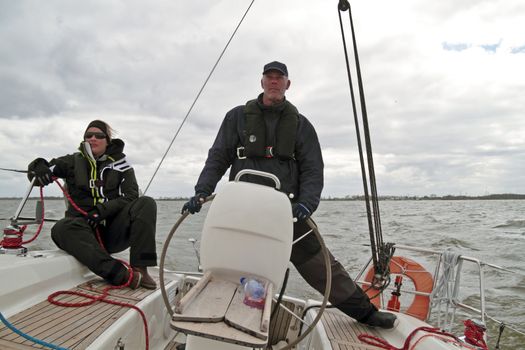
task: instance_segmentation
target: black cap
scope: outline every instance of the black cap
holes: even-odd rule
[[[283,75],[288,76],[288,71],[286,65],[282,63],[277,61],[273,61],[265,65],[263,70],[263,74],[265,74],[269,71],[272,70],[276,70],[282,73]]]

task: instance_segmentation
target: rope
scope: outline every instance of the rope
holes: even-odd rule
[[[0,313],[0,319],[5,325],[8,328],[15,333],[24,338],[32,342],[48,348],[60,350],[69,350],[66,348],[60,347],[56,345],[49,343],[33,337],[25,333],[24,333],[15,327],[5,318],[1,312]]]
[[[385,340],[381,338],[368,334],[362,334],[358,335],[358,339],[367,344],[375,346],[383,349],[390,350],[410,350],[414,348],[415,344],[411,347],[410,344],[418,331],[424,331],[430,333],[439,337],[445,337],[454,339],[456,342],[461,343],[459,339],[452,334],[445,332],[441,331],[436,328],[423,326],[415,329],[409,334],[405,340],[403,347],[399,348],[392,345]],[[415,343],[419,342],[419,340]]]
[[[118,260],[127,266],[130,275],[128,280],[125,284],[118,286],[109,286],[103,289],[101,296],[96,296],[76,291],[58,291],[48,296],[47,300],[52,304],[65,307],[82,307],[91,305],[97,302],[102,302],[123,307],[127,307],[135,310],[139,313],[144,325],[146,344],[146,350],[149,350],[149,335],[146,316],[140,308],[132,304],[106,299],[109,295],[109,291],[113,289],[121,289],[129,286],[133,277],[133,271],[128,264],[121,260]],[[80,296],[91,300],[83,302],[78,302],[72,303],[59,301],[55,299],[61,295],[67,295]]]
[[[155,170],[144,191],[144,195],[145,195],[153,181],[153,180],[172,146],[174,142],[182,128],[189,116],[192,110],[204,89],[215,70],[223,56],[238,30],[243,21],[247,15],[255,0],[252,0],[230,37],[211,70],[200,89],[182,121],[165,152]]]
[[[90,214],[77,205],[67,191],[60,183],[56,178],[55,180],[56,184],[59,186],[62,191],[64,195],[75,210],[86,217]],[[96,234],[96,237],[98,242],[103,249],[106,250],[102,240],[100,231],[97,226],[95,230]],[[124,261],[120,260],[118,261],[121,261],[127,268],[127,265]]]
[[[415,350],[416,346],[424,339],[430,337],[436,338],[442,340],[442,341],[447,343],[451,343],[462,348],[466,348],[472,350],[479,350],[479,349],[464,343],[465,342],[459,342],[453,339],[448,338],[443,336],[430,333],[422,336],[410,347],[410,350]]]
[[[12,230],[4,229],[4,236],[3,240],[0,241],[0,247],[11,249],[21,248],[23,238],[22,240],[23,233],[27,227],[26,225],[22,225],[17,231],[14,227]],[[10,235],[9,237],[6,235]]]
[[[464,333],[466,342],[473,345],[478,347],[484,350],[488,350],[487,344],[484,339],[484,335],[485,327],[475,324],[472,320],[468,319],[463,322],[465,327]]]
[[[443,316],[446,322],[450,322],[444,328],[449,331],[455,315],[456,305],[454,299],[455,293],[454,293],[456,282],[455,275],[456,267],[461,263],[459,259],[461,254],[456,253],[449,249],[446,249],[441,255],[441,265],[443,266],[443,270],[430,296],[431,304],[431,308],[436,310],[438,317],[438,324],[441,323],[441,317]]]
[[[457,266],[459,259],[461,255],[452,251],[448,249],[442,253],[442,259],[443,271],[432,293],[431,299],[436,301],[445,299],[450,303],[452,303],[453,291],[454,285],[451,285],[451,282],[454,282],[455,276],[455,267]]]
[[[345,59],[351,99],[359,155],[368,223],[371,246],[372,259],[375,273],[373,286],[381,292],[387,287],[390,281],[389,274],[389,265],[390,259],[394,252],[393,244],[384,245],[383,241],[379,205],[376,182],[370,133],[368,121],[365,97],[354,26],[349,2],[346,0],[340,0],[338,6],[338,14]],[[345,35],[341,13],[348,10],[350,28],[351,28],[353,52],[359,92],[359,102],[361,109],[361,117],[363,125],[363,133],[365,140],[367,164],[368,166],[368,180],[366,174],[361,135],[356,107],[356,103]],[[368,186],[370,186],[371,196],[369,195]],[[370,203],[373,205],[371,210]]]
[[[43,187],[40,187],[39,189],[41,202],[42,204],[42,211],[41,209],[42,218],[40,223],[38,227],[36,232],[32,238],[26,241],[23,241],[22,244],[26,244],[30,243],[36,239],[39,235],[43,227],[44,221],[45,212],[44,203]]]
[[[361,172],[363,184],[365,201],[371,245],[373,265],[377,266],[378,261],[375,240],[374,228],[372,222],[372,216],[370,206],[370,200],[368,188],[368,185],[364,163],[363,151],[359,124],[359,120],[357,115],[356,104],[353,85],[346,41],[341,14],[341,12],[349,9],[349,5],[347,1],[341,1],[338,7],[338,13],[340,25],[342,39],[348,79],[349,83],[350,95],[355,127],[356,129],[356,138],[358,146],[358,150],[360,161]],[[348,6],[343,8],[343,4]]]
[[[39,235],[43,227],[44,221],[44,217],[45,211],[43,203],[44,203],[43,198],[43,189],[44,188],[40,187],[40,197],[42,205],[42,219],[33,237],[27,241],[23,241],[23,235],[28,225],[21,226],[18,231],[14,231],[8,232],[16,237],[5,237],[0,243],[0,247],[8,248],[13,249],[20,248],[23,244],[27,244],[33,242]]]

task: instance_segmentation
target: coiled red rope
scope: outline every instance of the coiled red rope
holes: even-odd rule
[[[488,350],[487,344],[484,339],[484,334],[485,328],[482,327],[473,322],[471,319],[468,319],[463,322],[465,326],[464,335],[465,335],[465,339],[468,343],[478,347],[484,350]]]
[[[146,346],[146,350],[149,350],[149,335],[147,321],[145,314],[140,308],[132,304],[117,301],[109,299],[107,299],[110,290],[115,289],[120,289],[128,287],[133,277],[133,270],[129,268],[130,277],[125,284],[118,286],[109,286],[103,289],[102,294],[98,296],[88,294],[77,291],[57,291],[48,296],[47,300],[52,304],[65,307],[82,307],[91,305],[97,302],[102,302],[123,307],[127,307],[137,311],[142,319],[144,325]],[[90,300],[83,302],[75,302],[75,303],[59,301],[55,299],[62,295],[71,295],[83,297]]]
[[[452,338],[459,343],[460,341],[455,335],[445,332],[441,331],[437,328],[423,326],[415,329],[409,334],[404,343],[403,347],[399,348],[392,345],[385,340],[381,338],[367,334],[362,334],[358,335],[358,339],[367,344],[375,346],[382,349],[391,350],[409,350],[414,348],[409,346],[418,331],[424,331],[442,337]]]

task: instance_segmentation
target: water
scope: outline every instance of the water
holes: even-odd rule
[[[515,275],[491,270],[485,274],[487,310],[489,315],[523,331],[525,327],[525,260],[523,256],[525,249],[525,201],[516,200],[416,201],[381,201],[380,206],[384,241],[407,245],[425,247],[442,252],[445,248],[453,248],[465,255],[515,271]],[[353,277],[368,259],[370,254],[367,222],[364,203],[355,201],[323,201],[314,216],[327,245]],[[166,260],[166,267],[171,269],[195,271],[199,263],[189,238],[199,239],[199,234],[207,209],[206,204],[201,213],[189,217],[180,227],[171,243]],[[183,201],[158,201],[157,244],[159,256],[162,249],[165,238],[180,215]],[[293,269],[287,294],[308,298],[320,298],[318,293],[302,283],[300,276]],[[525,349],[525,337],[506,330],[500,345],[501,349]],[[464,287],[461,292],[461,299],[476,304],[477,280],[465,274],[463,279]],[[46,217],[60,217],[64,210],[64,201],[48,200],[46,204]],[[0,219],[12,216],[18,205],[19,200],[0,200]],[[45,249],[54,247],[48,238],[52,223],[45,223],[41,237],[31,246]],[[22,215],[31,216],[35,202],[29,202]],[[489,323],[490,334],[495,334],[497,325]],[[473,266],[465,266],[465,271],[477,271]],[[2,220],[0,224],[4,227],[8,225],[8,220]],[[31,234],[36,227],[27,228]]]

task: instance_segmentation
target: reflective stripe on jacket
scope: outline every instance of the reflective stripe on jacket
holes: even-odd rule
[[[119,139],[113,139],[106,150],[106,154],[95,161],[85,150],[82,142],[79,148],[80,152],[55,158],[50,161],[54,175],[65,180],[67,189],[73,200],[80,208],[89,212],[96,206],[102,219],[116,214],[128,203],[138,198],[139,191],[133,168],[127,163],[123,152],[124,142]],[[65,215],[71,216],[80,216],[77,211],[69,205]]]

